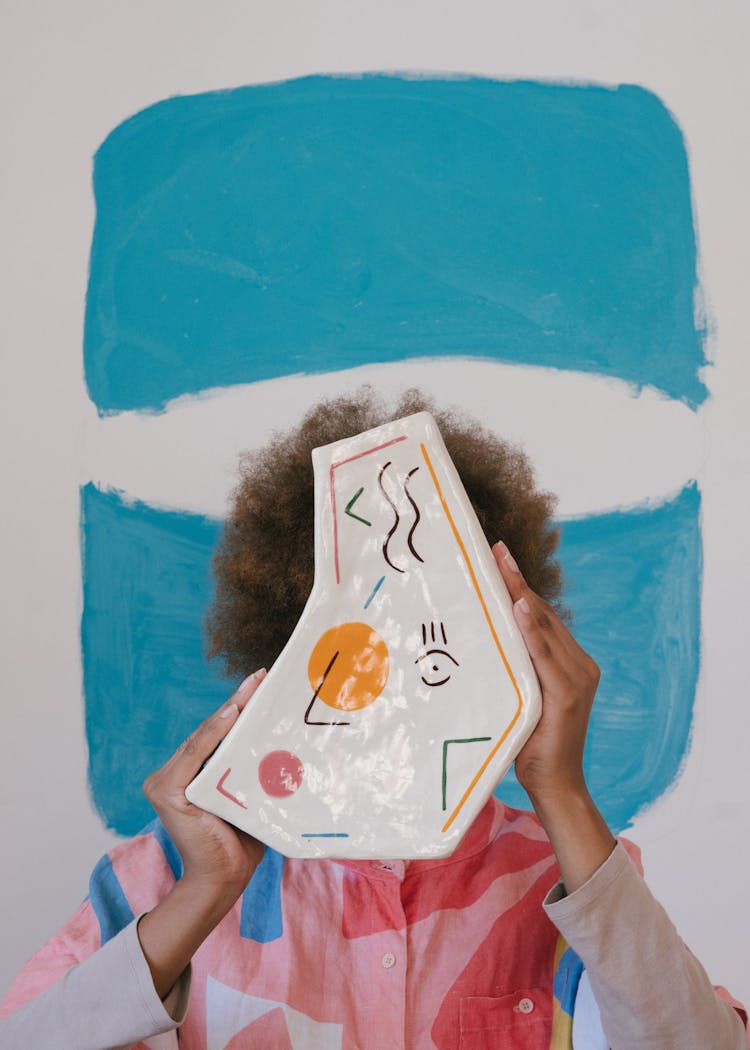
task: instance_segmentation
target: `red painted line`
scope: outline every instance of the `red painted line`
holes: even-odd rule
[[[248,809],[247,805],[238,798],[230,793],[223,787],[224,783],[231,772],[231,767],[227,769],[218,782],[216,786],[217,790],[224,796],[243,808]]]
[[[334,470],[337,464],[332,463],[329,471],[331,503],[332,507],[333,523],[334,556],[336,580],[337,585],[340,583],[339,555],[338,544],[337,517],[334,478]]]
[[[331,464],[329,472],[331,502],[332,508],[334,540],[334,556],[336,579],[336,584],[340,583],[339,549],[338,542],[336,500],[335,496],[334,473],[335,469],[370,454],[407,439],[409,435],[403,435],[396,438],[337,462]]]
[[[344,460],[336,462],[332,467],[337,467],[341,466],[392,445],[408,439],[408,435],[402,435],[398,437],[354,455]]]

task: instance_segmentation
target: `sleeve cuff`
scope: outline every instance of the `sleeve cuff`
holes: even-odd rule
[[[134,920],[84,961],[72,965],[59,980],[3,1020],[0,1041],[4,1050],[66,1050],[84,1045],[92,1050],[129,1047],[173,1031],[184,1019],[187,1011],[190,987],[190,967],[186,968],[163,1002],[159,999],[137,935],[137,921]]]
[[[562,882],[558,882],[549,892],[543,902],[544,911],[558,928],[566,925],[578,915],[597,903],[600,898],[607,893],[611,886],[623,877],[631,877],[640,878],[623,845],[618,841],[610,855],[586,882],[572,893],[568,895]]]
[[[120,935],[124,941],[124,949],[139,990],[144,1005],[158,1029],[167,1028],[182,1024],[188,1010],[191,982],[191,967],[189,963],[163,1000],[158,997],[147,961],[144,955],[137,932],[138,924],[143,915],[139,915]]]

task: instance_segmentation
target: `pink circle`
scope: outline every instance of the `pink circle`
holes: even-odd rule
[[[303,764],[298,757],[287,751],[279,750],[271,752],[264,757],[259,764],[258,773],[260,783],[264,791],[269,795],[276,798],[288,797],[296,792],[302,783],[304,772]]]

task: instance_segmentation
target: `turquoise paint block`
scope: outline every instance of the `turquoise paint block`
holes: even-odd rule
[[[199,516],[157,510],[88,485],[81,490],[84,588],[82,639],[90,783],[94,801],[107,825],[122,834],[133,834],[154,816],[140,789],[144,778],[162,763],[201,720],[218,707],[232,689],[202,656],[201,624],[210,596],[210,560],[219,532],[218,523]],[[691,484],[669,503],[565,522],[561,552],[576,636],[602,667],[602,681],[593,712],[585,767],[592,792],[613,830],[620,831],[673,784],[688,750],[699,664],[701,563],[698,489]],[[497,794],[511,805],[529,805],[511,773],[501,784]]]
[[[700,658],[700,606],[702,571],[699,489],[692,483],[673,500],[657,506],[590,517],[563,523],[560,554],[567,585],[566,601],[573,613],[573,630],[578,641],[598,662],[602,676],[592,713],[584,766],[591,793],[614,831],[618,832],[631,825],[634,815],[666,792],[675,781],[688,751]],[[495,793],[511,805],[525,807],[531,805],[511,771]]]
[[[199,722],[213,712],[232,691],[230,685],[208,666],[203,655],[202,618],[211,596],[210,558],[220,530],[217,524],[200,516],[161,511],[140,503],[128,504],[115,492],[101,491],[90,483],[81,489],[81,513],[84,603],[81,628],[90,785],[95,803],[107,826],[125,835],[133,835],[154,818],[152,809],[142,793],[143,780],[166,760]]]
[[[85,371],[90,395],[102,415],[129,409],[160,410],[175,396],[302,372],[333,371],[367,363],[456,355],[598,373],[657,388],[695,408],[707,395],[698,370],[705,364],[703,327],[695,321],[696,252],[686,151],[679,128],[658,97],[636,86],[607,87],[476,79],[420,79],[375,75],[354,77],[316,77],[161,101],[119,125],[97,151],[94,168],[96,214],[85,322]]]

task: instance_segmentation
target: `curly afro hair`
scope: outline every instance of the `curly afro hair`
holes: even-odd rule
[[[559,601],[562,585],[560,565],[554,557],[560,535],[551,520],[556,498],[535,488],[532,468],[523,450],[503,441],[461,411],[437,409],[430,398],[415,390],[406,391],[390,410],[368,385],[351,395],[323,401],[310,409],[297,427],[287,433],[277,433],[265,448],[241,455],[240,480],[234,492],[230,514],[214,558],[215,596],[206,621],[209,657],[223,657],[227,675],[243,675],[260,666],[271,667],[294,629],[312,588],[314,571],[314,487],[311,450],[425,409],[433,415],[490,544],[502,538],[511,549],[530,586],[565,615]]]

